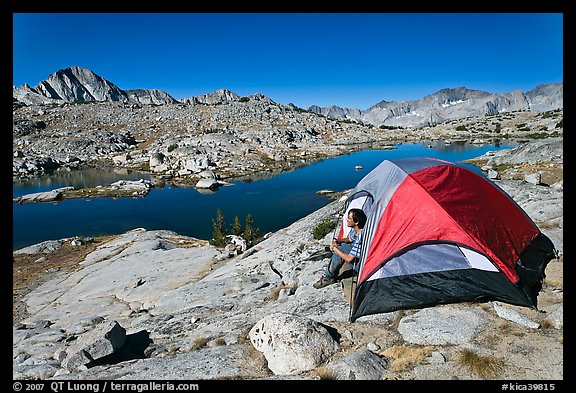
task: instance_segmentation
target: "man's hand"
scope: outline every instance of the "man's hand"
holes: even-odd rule
[[[332,243],[331,244],[330,249],[333,253],[334,251],[340,244],[338,241],[339,240],[333,239]]]

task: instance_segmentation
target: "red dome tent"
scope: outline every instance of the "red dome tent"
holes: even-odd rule
[[[432,158],[407,158],[384,161],[360,181],[346,200],[345,218],[349,209],[357,207],[364,209],[368,219],[362,232],[363,242],[358,274],[358,280],[350,316],[351,322],[364,315],[457,302],[496,300],[517,305],[535,308],[548,262],[556,256],[554,246],[527,215],[503,190],[486,178],[456,164]]]

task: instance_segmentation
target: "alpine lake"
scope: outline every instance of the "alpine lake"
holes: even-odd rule
[[[55,240],[77,236],[84,237],[118,234],[137,228],[171,230],[183,235],[207,240],[211,238],[214,229],[212,224],[219,208],[228,227],[237,216],[243,226],[249,213],[253,220],[253,224],[263,234],[276,231],[289,225],[331,202],[330,197],[317,193],[322,190],[342,191],[354,188],[359,181],[384,160],[411,157],[432,157],[460,164],[484,176],[479,167],[462,163],[462,161],[480,156],[487,152],[513,148],[519,144],[513,141],[502,141],[497,144],[472,144],[468,142],[449,143],[437,140],[397,144],[390,150],[363,150],[333,158],[329,158],[266,178],[247,181],[225,179],[234,185],[220,187],[216,192],[203,192],[193,188],[180,188],[167,185],[161,188],[155,187],[144,197],[67,199],[58,202],[19,204],[13,202],[13,251],[48,240]],[[56,173],[52,175],[13,183],[13,198],[28,194],[69,186],[78,188],[109,184],[118,180],[149,180],[151,174],[110,168]]]

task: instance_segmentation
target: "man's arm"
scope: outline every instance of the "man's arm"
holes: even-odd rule
[[[342,237],[344,238],[336,239],[335,240],[338,244],[347,243],[352,243],[352,240],[347,237]]]
[[[346,262],[349,263],[353,262],[355,258],[355,256],[345,253],[338,248],[338,244],[336,240],[335,239],[332,243],[331,247],[331,251],[338,255],[341,258]]]

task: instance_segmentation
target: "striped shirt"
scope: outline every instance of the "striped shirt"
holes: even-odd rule
[[[352,240],[352,247],[349,253],[351,255],[358,259],[360,258],[361,246],[361,231],[358,233],[353,229],[352,228],[348,236],[349,239]]]

